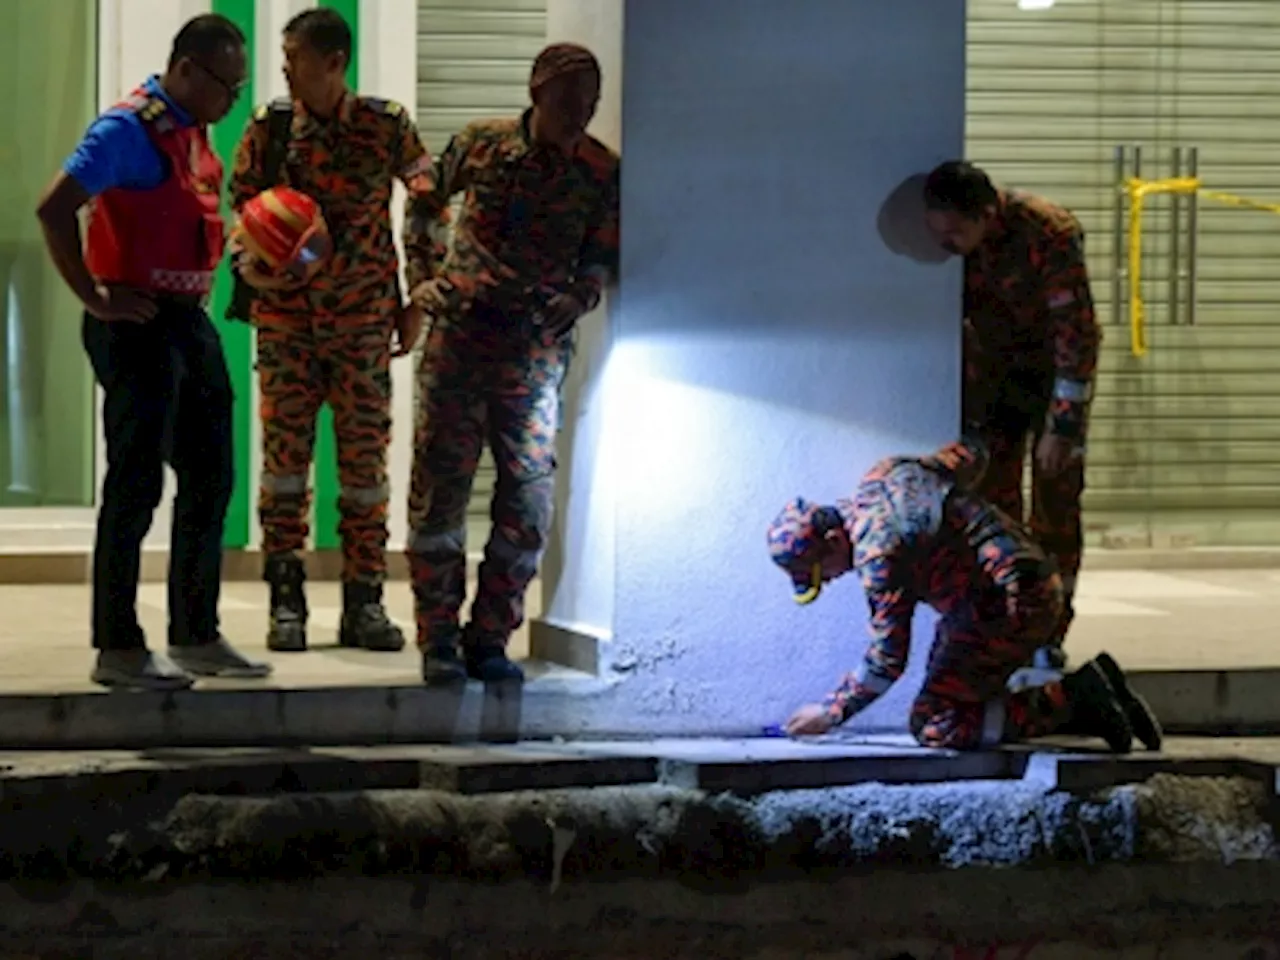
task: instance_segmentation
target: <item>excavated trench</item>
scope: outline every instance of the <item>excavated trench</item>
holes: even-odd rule
[[[897,958],[1280,957],[1269,936],[1280,928],[1280,870],[1271,791],[1253,780],[1166,776],[1081,797],[1014,782],[855,787],[769,793],[746,800],[650,785],[467,797],[425,790],[239,797],[137,792],[105,799],[71,794],[34,801],[5,796],[0,865],[0,957],[259,958],[351,956],[474,958],[523,957],[694,958]]]

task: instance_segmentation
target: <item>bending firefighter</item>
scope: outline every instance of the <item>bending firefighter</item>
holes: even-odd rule
[[[1055,563],[1064,587],[1064,612],[1059,624],[1046,639],[1041,666],[1065,665],[1062,643],[1073,616],[1073,599],[1082,553],[1081,496],[1084,488],[1087,420],[1101,339],[1085,267],[1083,230],[1073,214],[1041,197],[996,187],[982,170],[955,160],[933,170],[925,187],[928,226],[945,249],[964,256],[964,429],[978,432],[989,446],[990,465],[979,492],[1019,522],[1028,519],[1031,531]],[[1026,518],[1022,490],[1029,437],[1033,445],[1031,517]]]
[[[790,718],[786,730],[793,735],[820,734],[852,718],[880,697],[904,673],[910,645],[912,617],[918,603],[931,605],[940,615],[924,683],[911,711],[910,730],[923,746],[971,750],[1055,733],[1102,738],[1114,752],[1129,752],[1134,735],[1150,750],[1160,749],[1161,729],[1150,709],[1129,687],[1119,666],[1105,653],[1057,681],[1013,693],[1005,688],[1010,675],[1025,665],[1058,624],[1062,611],[1062,583],[1045,554],[1008,516],[973,492],[987,464],[983,445],[973,440],[948,446],[931,457],[892,457],[873,466],[852,497],[824,507],[797,500],[786,506],[768,532],[772,559],[792,577],[797,602],[813,602],[826,582],[854,570],[863,582],[869,604],[871,641],[862,666],[821,703],[803,707]]]

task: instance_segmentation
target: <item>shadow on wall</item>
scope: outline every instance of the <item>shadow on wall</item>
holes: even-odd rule
[[[924,188],[927,178],[925,174],[914,174],[898,185],[881,206],[877,219],[877,230],[887,249],[896,255],[903,256],[922,264],[939,264],[949,259],[952,255],[938,245],[929,232],[925,222]]]

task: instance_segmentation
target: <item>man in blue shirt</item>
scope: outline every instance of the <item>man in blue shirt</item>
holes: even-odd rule
[[[261,677],[270,673],[270,665],[248,661],[221,637],[218,620],[223,528],[234,480],[231,419],[233,397],[220,340],[204,308],[223,249],[225,228],[219,210],[224,170],[208,143],[205,127],[225,116],[240,94],[247,71],[244,37],[232,21],[206,14],[190,20],[176,36],[165,75],[150,79],[125,101],[96,120],[42,198],[38,211],[49,252],[66,283],[84,304],[83,342],[105,397],[103,413],[108,465],[102,488],[94,555],[92,633],[98,656],[92,679],[105,686],[162,689],[189,688],[195,676]],[[162,495],[165,462],[177,475],[169,576],[169,657],[149,651],[135,611],[142,544]],[[82,243],[78,213],[88,207],[87,236]]]

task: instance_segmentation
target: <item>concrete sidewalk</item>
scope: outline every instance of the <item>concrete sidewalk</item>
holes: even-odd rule
[[[268,681],[207,681],[190,694],[109,696],[88,681],[92,655],[87,643],[88,589],[83,586],[0,586],[0,650],[0,747],[198,746],[424,742],[575,734],[580,700],[605,694],[616,678],[596,677],[552,664],[527,662],[530,681],[519,704],[481,697],[478,689],[448,703],[422,688],[418,655],[411,642],[403,653],[389,655],[339,649],[333,640],[341,610],[337,583],[311,583],[314,649],[304,655],[274,655],[265,651],[265,589],[260,583],[228,582],[222,605],[225,633],[247,652],[273,661],[277,673]],[[1280,570],[1102,571],[1085,576],[1068,649],[1077,664],[1106,648],[1128,668],[1172,733],[1280,733],[1280,705],[1273,693],[1280,681],[1280,654],[1272,640],[1280,611]],[[165,591],[161,583],[142,586],[140,615],[154,643],[165,636]],[[394,581],[387,586],[388,608],[410,637],[414,634],[409,585]],[[516,657],[528,650],[527,627],[514,640]],[[531,590],[530,616],[539,613],[540,590]],[[723,735],[755,732],[737,729],[708,731]]]
[[[1106,648],[1129,668],[1141,670],[1237,670],[1280,667],[1280,642],[1275,629],[1280,620],[1280,570],[1106,571],[1088,573],[1082,578],[1077,620],[1068,643],[1077,663]],[[266,686],[285,689],[413,685],[419,682],[419,661],[412,646],[396,656],[338,649],[333,642],[341,609],[337,583],[310,583],[314,646],[307,656],[269,654],[265,649],[266,595],[263,584],[235,582],[225,584],[222,605],[225,633],[246,652],[272,660],[277,674]],[[7,693],[85,692],[96,689],[87,679],[91,661],[87,636],[89,590],[81,585],[36,586],[0,585],[0,691]],[[162,584],[143,584],[139,614],[153,641],[162,643],[165,632],[165,590]],[[413,634],[412,603],[407,583],[391,582],[385,590],[390,613],[411,638]],[[528,626],[513,639],[513,654],[520,658],[528,652]],[[541,613],[541,590],[536,583],[529,596],[530,617]],[[220,689],[263,684],[202,684]]]

